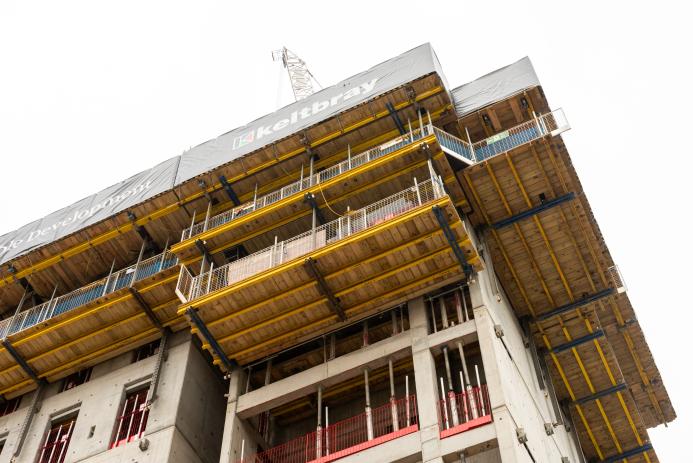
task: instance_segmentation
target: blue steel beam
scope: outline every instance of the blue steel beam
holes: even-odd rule
[[[466,277],[469,278],[472,273],[472,266],[467,261],[463,251],[460,247],[454,234],[451,229],[442,209],[437,205],[432,207],[435,216],[453,252],[464,272]]]
[[[626,389],[627,387],[626,383],[621,383],[606,389],[602,390],[590,395],[579,398],[572,402],[573,404],[577,405],[581,405],[590,402]]]
[[[234,366],[230,359],[226,355],[217,341],[211,333],[204,322],[199,316],[195,308],[189,307],[186,312],[190,319],[208,343],[215,354],[222,362],[229,373],[233,370]]]
[[[490,226],[495,229],[499,229],[524,219],[561,204],[567,201],[573,200],[576,196],[574,192],[570,192],[566,194],[550,200],[546,201],[541,204],[530,209],[494,223]]]
[[[566,351],[585,343],[600,338],[604,336],[604,332],[600,329],[589,334],[572,340],[566,343],[553,347],[551,350],[552,353],[558,353]]]
[[[233,189],[231,185],[227,180],[225,176],[221,175],[219,178],[220,182],[224,189],[227,195],[236,207],[241,204],[239,199],[237,195]]]
[[[406,131],[400,118],[397,112],[391,102],[387,102],[386,107],[398,130],[401,135],[405,135]]]
[[[652,446],[649,442],[639,447],[628,450],[620,454],[608,457],[601,461],[601,463],[615,463],[623,460],[629,457],[632,457],[639,454],[652,450]]]
[[[38,384],[41,384],[43,380],[39,378],[37,374],[10,342],[8,339],[3,339],[2,342],[3,345],[13,358],[16,362],[25,372],[28,376]]]
[[[589,295],[575,302],[558,307],[546,313],[538,315],[534,319],[535,322],[543,321],[550,318],[573,310],[596,301],[609,296],[615,293],[614,288],[608,288],[606,289],[591,295]]]

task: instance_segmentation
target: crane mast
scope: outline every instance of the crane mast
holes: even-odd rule
[[[310,72],[305,62],[293,52],[284,47],[283,48],[272,52],[272,56],[275,61],[281,61],[284,68],[287,70],[296,102],[303,99],[314,93],[313,81],[318,82]]]

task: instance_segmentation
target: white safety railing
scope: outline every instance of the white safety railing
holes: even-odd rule
[[[433,178],[420,183],[414,182],[414,186],[363,208],[294,237],[280,242],[276,241],[274,245],[232,262],[205,272],[197,276],[192,276],[186,267],[182,266],[176,293],[184,303],[234,284],[258,273],[307,254],[315,250],[387,221],[419,206],[445,195],[440,177],[434,176]]]
[[[181,242],[194,236],[232,221],[249,213],[265,207],[313,186],[319,184],[390,153],[417,141],[433,133],[432,125],[424,125],[422,129],[417,129],[366,151],[357,155],[350,156],[345,160],[310,176],[301,179],[272,192],[240,205],[232,209],[208,218],[182,231]]]
[[[569,125],[562,109],[560,108],[549,113],[545,114],[519,125],[472,144],[455,136],[436,128],[434,130],[437,138],[443,150],[454,156],[455,155],[461,156],[463,161],[470,163],[479,162],[531,142],[547,135],[555,136],[569,129]]]
[[[133,265],[113,273],[104,278],[59,297],[53,297],[48,301],[17,314],[10,318],[0,321],[0,338],[19,332],[68,311],[84,305],[105,295],[126,287],[131,286],[134,282],[142,280],[177,264],[177,257],[167,250],[160,254],[141,261]]]

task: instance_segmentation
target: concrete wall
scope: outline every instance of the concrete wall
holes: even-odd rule
[[[39,411],[35,414],[20,455],[17,462],[34,463],[51,422],[74,413],[77,418],[65,462],[83,461],[88,463],[121,461],[164,462],[170,461],[191,462],[209,462],[218,460],[220,432],[223,420],[223,393],[221,381],[214,377],[205,359],[191,341],[189,333],[182,332],[174,335],[169,340],[166,359],[162,367],[157,400],[152,404],[144,437],[149,441],[149,448],[143,452],[136,441],[111,450],[108,448],[114,435],[117,417],[127,389],[150,381],[157,357],[153,356],[133,364],[131,351],[94,367],[90,381],[65,392],[59,393],[60,384],[51,384],[46,387]],[[7,435],[5,447],[0,455],[0,463],[9,462],[17,441],[20,428],[29,407],[32,393],[24,396],[19,410],[0,419],[0,436]],[[216,426],[216,435],[211,428]],[[188,407],[182,404],[195,404]]]
[[[553,426],[554,435],[548,436],[543,423],[555,423],[556,419],[548,390],[540,389],[530,350],[526,348],[521,327],[500,287],[490,279],[496,277],[484,271],[478,274],[475,283],[471,286],[474,309],[483,361],[485,366],[487,380],[503,461],[532,462],[527,451],[518,441],[515,430],[522,427],[528,438],[527,446],[537,461],[561,461],[561,457],[566,456],[573,462],[581,461],[574,433],[567,433],[564,425]],[[495,334],[494,325],[501,325],[503,332],[502,342]]]

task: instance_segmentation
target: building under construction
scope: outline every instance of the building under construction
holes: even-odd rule
[[[569,127],[564,111],[550,105],[527,57],[457,88],[449,86],[428,43],[306,97],[0,238],[0,396],[0,462],[203,462],[207,463],[410,462],[658,462],[647,429],[673,420],[676,416],[620,276],[593,216],[562,138]]]

